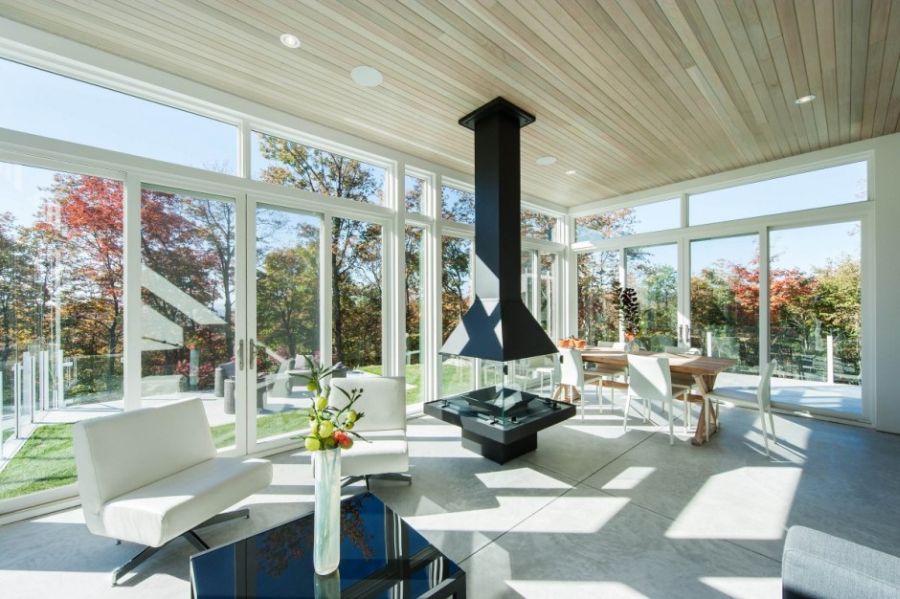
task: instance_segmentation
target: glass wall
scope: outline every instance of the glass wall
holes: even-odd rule
[[[232,199],[144,185],[141,194],[141,230],[142,340],[141,397],[143,406],[160,406],[176,400],[197,397],[202,398],[217,447],[232,447],[235,443],[235,403],[243,395],[236,386],[235,346],[237,218],[235,203]]]
[[[661,351],[667,346],[676,346],[678,317],[678,299],[677,244],[628,248],[625,253],[626,271],[625,287],[633,288],[636,292],[640,308],[640,322],[637,335],[637,343],[639,347],[652,351]]]
[[[773,392],[773,401],[862,416],[862,404],[856,388],[861,384],[861,254],[860,221],[851,221],[817,226],[774,230],[769,233],[770,256],[769,278],[770,356],[777,361],[775,376],[783,381],[772,384],[779,390]],[[818,383],[841,385],[845,392],[837,394],[834,389],[815,387]],[[804,393],[794,389],[798,386],[804,387]]]
[[[342,364],[347,370],[357,370],[377,375],[382,373],[382,296],[383,292],[382,229],[380,225],[353,219],[334,217],[332,221],[331,233],[332,253],[332,359],[334,364]]]
[[[867,174],[867,162],[862,161],[738,186],[692,195],[689,199],[689,221],[692,226],[754,217],[865,201],[868,197]]]
[[[442,344],[446,341],[472,303],[473,299],[472,276],[473,243],[471,240],[445,236],[442,240],[442,304],[441,308],[442,320]],[[475,363],[474,359],[457,356],[442,356],[440,395],[445,396],[472,389],[475,383]]]
[[[76,482],[71,429],[73,422],[123,410],[123,370],[122,366],[124,306],[123,301],[123,189],[121,181],[0,162],[0,407],[0,495],[1,500]]]
[[[680,198],[673,198],[667,200],[629,207],[575,218],[575,225],[576,241],[588,241],[609,239],[676,228],[680,227]]]
[[[384,198],[385,169],[334,153],[256,131],[251,133],[251,178],[276,185],[292,187],[324,195],[341,197],[365,203],[382,205]]]
[[[307,389],[309,362],[321,360],[320,344],[319,257],[322,216],[261,204],[256,208],[256,248],[255,289],[256,293],[255,378],[250,384],[255,386],[257,440],[263,441],[276,436],[297,432],[308,425],[307,411],[315,394]]]
[[[595,252],[582,253],[577,256],[578,333],[579,337],[586,339],[590,345],[602,341],[620,341],[620,320],[614,288],[619,279],[620,252],[615,250],[604,250]]]
[[[236,174],[237,160],[238,129],[235,125],[223,122],[6,60],[0,59],[0,79],[3,83],[3,92],[0,96],[0,127],[86,145],[229,174]]]
[[[691,346],[700,349],[704,355],[734,359],[738,362],[731,372],[750,374],[759,374],[759,240],[757,234],[692,241],[690,247],[691,264],[690,295],[691,315],[690,336]]]
[[[406,225],[405,230],[405,245],[406,267],[405,276],[406,304],[406,326],[404,374],[406,378],[406,404],[414,404],[424,401],[423,372],[422,373],[423,355],[424,322],[422,317],[425,299],[423,295],[423,242],[424,230],[420,227]]]
[[[464,190],[452,185],[443,185],[441,191],[441,214],[443,219],[464,224],[474,224],[475,220],[475,196],[474,192]]]

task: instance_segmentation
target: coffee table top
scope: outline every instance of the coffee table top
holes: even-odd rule
[[[465,576],[458,566],[441,553],[374,495],[365,493],[341,501],[341,561],[338,573],[325,577],[316,576],[313,567],[313,513],[242,540],[194,555],[190,562],[193,593],[196,599],[236,597],[304,598],[309,597],[421,597],[452,580]]]

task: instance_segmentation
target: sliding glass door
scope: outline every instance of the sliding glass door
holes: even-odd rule
[[[771,230],[769,234],[770,335],[769,354],[777,363],[773,385],[773,401],[792,407],[859,417],[863,416],[861,393],[861,221],[850,221],[824,225]]]
[[[239,406],[243,400],[244,353],[237,341],[236,329],[238,309],[238,230],[241,212],[234,199],[196,192],[144,185],[141,191],[141,356],[141,397],[143,406],[161,406],[181,399],[198,398],[202,399],[217,448],[236,447],[235,424]]]
[[[255,304],[252,341],[250,345],[254,358],[249,394],[255,408],[255,439],[260,442],[295,433],[308,425],[307,412],[315,395],[308,387],[309,362],[321,360],[320,249],[323,218],[319,215],[258,203],[255,209],[255,266],[253,278],[250,282],[254,287],[251,297]]]

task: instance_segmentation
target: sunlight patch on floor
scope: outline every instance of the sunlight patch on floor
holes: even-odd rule
[[[720,592],[724,595],[737,599],[754,599],[764,597],[779,597],[781,593],[781,578],[723,577],[701,577],[700,582]]]
[[[590,534],[597,533],[617,515],[629,502],[629,498],[591,496],[583,497],[566,495],[557,499],[550,505],[543,509],[515,528],[515,532],[558,534]]]
[[[406,517],[405,520],[416,529],[420,531],[448,531],[505,532],[551,501],[554,497],[543,496],[537,497],[509,497],[499,496],[494,499],[498,505],[481,509],[446,512],[420,516],[420,515]]]
[[[657,469],[654,467],[639,467],[633,466],[627,468],[613,478],[602,486],[602,490],[627,490],[634,489],[642,481]]]
[[[479,473],[475,475],[485,487],[493,489],[571,489],[571,485],[547,475],[529,468],[518,468],[518,469]]]
[[[564,581],[544,580],[538,581],[506,580],[506,584],[514,591],[529,599],[558,599],[564,597],[614,597],[622,599],[639,599],[647,597],[624,583],[609,581]]]
[[[724,539],[779,540],[784,536],[787,521],[803,470],[795,467],[744,467],[711,476],[680,513],[665,535],[670,538],[695,539]]]

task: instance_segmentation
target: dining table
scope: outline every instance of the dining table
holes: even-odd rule
[[[700,446],[708,439],[705,429],[706,416],[705,412],[707,403],[702,399],[713,392],[716,380],[720,373],[736,365],[737,361],[733,359],[686,353],[655,352],[640,350],[624,351],[608,348],[588,347],[581,350],[582,362],[622,368],[627,367],[629,352],[633,355],[663,357],[668,359],[671,374],[683,376],[672,378],[692,379],[698,392],[689,394],[689,400],[702,406],[692,444]],[[718,431],[718,409],[712,409],[710,415],[710,436]]]

